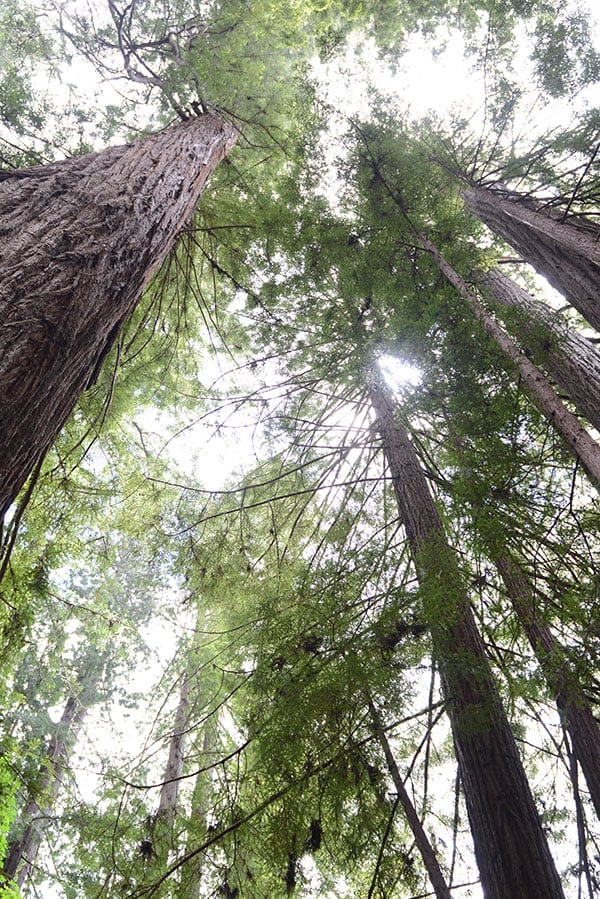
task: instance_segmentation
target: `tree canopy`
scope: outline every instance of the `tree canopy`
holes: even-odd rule
[[[0,228],[10,237],[0,278],[7,312],[0,333],[7,401],[45,445],[38,454],[7,425],[2,451],[23,461],[22,490],[7,505],[0,532],[0,798],[1,896],[114,897],[444,897],[595,896],[600,891],[598,608],[599,367],[597,346],[598,110],[593,101],[600,49],[599,25],[580,3],[473,0],[463,3],[194,0],[68,3],[7,3],[0,14]],[[447,46],[464,46],[464,70],[484,104],[434,113],[405,102],[406,55],[418,42],[442,60]],[[57,377],[24,408],[25,382],[39,383],[56,350],[71,367],[83,340],[62,338],[70,296],[77,325],[97,293],[130,298],[112,319],[99,312],[93,369],[76,387]],[[185,175],[206,162],[185,139],[209,121],[229,136],[200,199]],[[42,250],[47,230],[54,234],[44,264],[35,268],[23,246]],[[47,431],[60,386],[71,414]],[[174,223],[163,252],[152,249],[164,219]],[[29,198],[54,177],[51,206]],[[102,159],[117,160],[95,176],[89,167]]]

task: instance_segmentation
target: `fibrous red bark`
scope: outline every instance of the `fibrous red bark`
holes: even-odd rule
[[[434,653],[440,672],[480,875],[486,899],[561,899],[563,891],[541,824],[511,729],[502,705],[456,558],[447,541],[441,520],[417,456],[406,432],[397,421],[393,402],[380,383],[374,382],[370,394],[402,521],[410,544],[421,587],[425,614],[430,624]]]
[[[494,317],[484,306],[458,273],[447,261],[432,242],[424,234],[418,234],[419,239],[424,249],[433,257],[441,272],[456,289],[488,335],[492,338],[516,368],[530,397],[570,448],[596,487],[600,487],[600,446],[561,400],[546,377],[520,349],[513,339],[507,334]]]
[[[54,439],[152,277],[165,258],[193,212],[210,173],[236,140],[233,126],[207,114],[124,146],[112,147],[100,152],[12,173],[0,182],[0,516],[7,510],[35,464]]]
[[[520,286],[496,268],[476,278],[478,283],[489,292],[492,299],[501,306],[513,309],[521,314],[518,321],[520,343],[531,351],[532,355],[556,382],[593,426],[600,431],[600,353],[593,343],[566,323],[563,317],[548,306],[534,299]]]
[[[591,219],[578,216],[566,217],[528,198],[506,190],[476,187],[463,192],[463,198],[468,209],[494,232],[503,238],[515,249],[567,299],[595,329],[600,329],[600,225]]]

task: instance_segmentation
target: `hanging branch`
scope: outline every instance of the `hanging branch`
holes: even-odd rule
[[[411,830],[436,895],[437,899],[452,899],[450,891],[432,846],[426,834],[405,786],[385,732],[381,718],[369,694],[365,694],[375,733],[383,750],[391,777],[394,784],[397,796],[393,811],[390,820],[390,826],[396,806],[400,803]],[[384,839],[380,852],[383,852]]]

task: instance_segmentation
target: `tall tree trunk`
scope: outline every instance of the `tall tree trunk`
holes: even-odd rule
[[[160,794],[159,800],[158,815],[170,821],[174,819],[177,812],[179,784],[184,768],[186,738],[190,719],[190,684],[189,677],[184,673],[174,725],[169,744],[169,754],[165,772],[164,782]]]
[[[505,585],[511,604],[539,662],[549,687],[553,694],[565,728],[570,736],[574,754],[582,769],[597,816],[600,821],[600,729],[579,682],[577,674],[569,663],[565,651],[544,621],[536,602],[535,591],[522,568],[507,552],[496,557],[496,565]]]
[[[194,783],[186,846],[186,854],[192,854],[199,841],[205,838],[208,827],[208,818],[214,799],[214,786],[211,775],[211,767],[217,758],[218,720],[216,712],[203,725],[199,752],[194,757],[196,766],[199,770]],[[202,891],[203,875],[206,864],[206,857],[203,852],[192,856],[182,868],[178,895],[178,899],[200,899]]]
[[[370,696],[366,696],[372,722],[376,734],[385,756],[388,769],[396,790],[397,796],[416,843],[437,899],[452,899],[452,895],[439,864],[437,857],[407,791],[385,732],[379,713]]]
[[[580,411],[596,429],[600,431],[600,352],[594,344],[574,329],[569,327],[561,315],[543,303],[537,301],[522,288],[496,268],[476,278],[478,283],[489,292],[492,299],[501,306],[517,310],[521,314],[518,321],[520,343],[525,344],[532,355],[570,398]]]
[[[75,743],[87,711],[76,696],[70,696],[67,701],[55,733],[51,738],[46,757],[42,764],[35,790],[22,813],[21,818],[26,823],[21,838],[9,844],[4,866],[4,874],[10,880],[14,880],[21,888],[29,875],[37,857],[43,834],[43,822],[53,810],[63,783],[63,778],[68,766],[70,751]]]
[[[203,722],[192,724],[206,714],[206,698],[213,690],[207,686],[206,661],[207,652],[201,639],[211,627],[207,621],[207,609],[199,602],[193,641],[186,651],[179,698],[173,729],[169,743],[169,754],[152,833],[153,852],[161,863],[166,863],[170,851],[178,849],[183,842],[190,851],[197,847],[199,834],[202,841],[206,838],[208,824],[207,817],[213,788],[210,766],[215,757],[218,727],[218,710],[208,716]],[[182,868],[177,895],[184,899],[201,896],[202,870],[206,860],[204,854],[195,854]],[[195,777],[189,817],[180,807],[179,788],[184,769],[189,772],[191,766],[199,770]]]
[[[515,249],[569,301],[595,329],[600,330],[600,224],[582,217],[572,216],[565,219],[554,211],[545,209],[530,199],[505,190],[501,191],[477,187],[464,191],[463,198],[468,209],[494,232],[502,237]]]
[[[191,718],[190,695],[191,685],[189,673],[185,670],[181,676],[181,685],[173,728],[169,740],[169,752],[159,799],[158,807],[154,816],[149,819],[151,823],[148,834],[144,842],[146,849],[145,861],[158,861],[161,866],[166,866],[171,851],[176,850],[181,830],[179,802],[179,788],[184,769],[186,754],[186,744]],[[155,865],[145,872],[151,877],[156,877]]]
[[[193,212],[209,175],[235,141],[234,127],[214,117],[205,115],[124,146],[112,147],[100,152],[12,173],[0,182],[0,517],[14,499],[38,459],[43,455],[67,418],[81,392],[88,386],[122,326]]]
[[[568,445],[596,487],[600,486],[600,447],[580,423],[576,416],[566,408],[544,375],[518,347],[515,343],[486,309],[460,276],[444,258],[430,240],[420,233],[418,236],[423,246],[433,257],[442,273],[458,291],[486,332],[497,344],[516,367],[531,398]]]
[[[442,523],[414,449],[405,431],[396,420],[394,405],[386,391],[377,380],[369,391],[402,521],[410,544],[421,587],[425,614],[431,628],[434,654],[440,671],[480,874],[486,899],[550,899],[564,895],[540,822],[512,732],[501,703],[456,558],[446,539]]]

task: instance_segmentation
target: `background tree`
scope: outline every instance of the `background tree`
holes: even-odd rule
[[[488,657],[552,843],[576,825],[582,855],[569,857],[571,839],[559,856],[566,888],[585,872],[592,895],[594,870],[587,847],[596,837],[593,816],[569,760],[540,670],[496,579],[484,573],[489,560],[469,517],[479,498],[509,541],[526,544],[537,588],[548,594],[553,626],[577,661],[582,689],[593,697],[594,515],[576,468],[523,393],[514,373],[444,278],[374,174],[365,148],[410,209],[413,220],[459,274],[487,267],[495,252],[457,198],[462,183],[453,168],[433,165],[424,130],[405,127],[375,107],[376,124],[353,123],[343,138],[348,156],[331,166],[332,135],[322,129],[327,113],[304,68],[315,49],[332,61],[352,28],[372,29],[383,50],[416,25],[432,34],[443,5],[420,17],[368,18],[349,19],[334,3],[319,11],[305,4],[248,11],[236,4],[172,8],[173,20],[157,16],[151,4],[136,3],[127,13],[111,4],[108,19],[63,15],[62,37],[106,72],[126,75],[127,103],[106,116],[106,131],[212,105],[226,108],[243,132],[243,148],[216,172],[201,213],[140,306],[93,390],[87,392],[6,528],[4,597],[19,599],[20,614],[6,615],[7,631],[26,640],[35,604],[75,561],[80,547],[66,539],[70,503],[88,495],[92,507],[111,497],[100,527],[93,525],[96,509],[76,509],[84,540],[109,537],[115,520],[138,541],[140,559],[161,560],[159,580],[171,598],[169,631],[193,628],[195,601],[209,603],[218,635],[206,665],[220,684],[189,740],[169,849],[144,856],[140,846],[155,839],[152,822],[162,788],[185,648],[149,698],[141,757],[101,759],[107,783],[100,803],[66,804],[54,846],[63,892],[73,896],[107,894],[170,895],[199,880],[225,893],[310,892],[310,870],[328,890],[344,875],[357,895],[398,895],[428,888],[396,799],[389,760],[373,722],[367,692],[383,719],[389,744],[450,888],[474,878],[460,787],[437,790],[431,779],[455,782],[455,762],[441,711],[431,643],[392,495],[385,487],[362,397],[363,371],[387,351],[420,365],[423,383],[410,393],[410,427],[455,545]],[[187,459],[184,472],[168,475],[154,464],[168,436],[152,437],[141,413],[125,400],[129,390],[136,401],[158,403],[160,423],[152,428],[191,426],[183,414],[199,399],[198,418],[226,433],[240,419],[254,431],[258,471],[220,491],[200,482]],[[487,61],[504,60],[517,16],[511,3],[488,10],[476,3],[457,11],[468,41],[488,25]],[[492,168],[503,157],[509,105],[499,95],[492,115],[498,154],[480,142],[471,155]],[[139,444],[142,459],[115,466],[117,446]],[[205,723],[214,732],[207,772],[199,748]],[[203,317],[211,330],[212,350],[205,351],[198,338]],[[204,795],[198,820],[191,813],[194,781]],[[327,187],[339,173],[346,182],[333,203]],[[545,162],[547,177],[566,183],[551,158]],[[139,97],[158,105],[136,114]],[[579,195],[590,194],[592,178],[584,177]],[[543,19],[520,5],[530,25]],[[209,362],[199,374],[196,353]],[[457,440],[469,462],[458,461]],[[177,414],[167,412],[176,392]]]
[[[519,335],[528,353],[545,369],[572,401],[579,411],[597,430],[600,423],[599,409],[600,405],[596,390],[597,384],[597,368],[600,363],[600,357],[594,343],[574,328],[570,328],[560,314],[532,297],[519,285],[497,268],[478,278],[481,285],[489,291],[490,298],[498,304]]]

